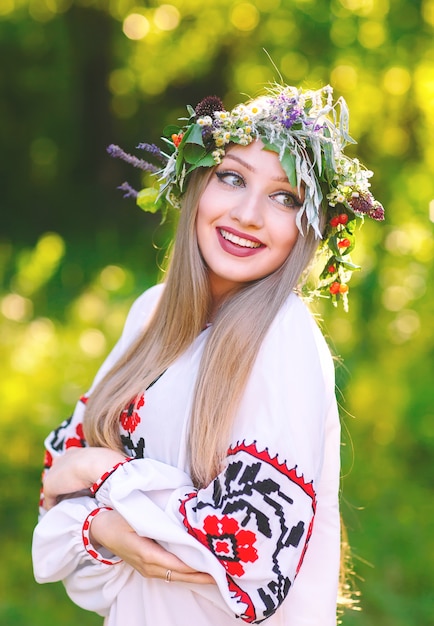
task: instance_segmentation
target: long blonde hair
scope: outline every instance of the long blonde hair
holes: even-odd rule
[[[262,341],[273,320],[290,293],[295,289],[303,272],[313,258],[318,242],[311,227],[304,235],[300,234],[288,258],[280,268],[265,278],[245,285],[226,299],[215,316],[202,357],[196,384],[190,423],[188,445],[192,480],[197,487],[206,486],[220,472],[227,448],[235,412]],[[89,398],[84,420],[85,436],[90,445],[122,449],[119,432],[119,416],[132,399],[139,395],[181,355],[205,327],[211,310],[211,298],[207,270],[199,250],[196,234],[196,217],[199,200],[213,170],[201,168],[193,173],[184,198],[171,260],[165,281],[165,288],[152,319],[137,339],[94,390]]]

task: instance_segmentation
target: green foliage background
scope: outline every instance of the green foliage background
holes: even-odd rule
[[[354,258],[364,269],[353,277],[350,314],[321,304],[320,309],[331,344],[342,360],[337,372],[344,427],[343,464],[343,511],[355,557],[356,582],[361,592],[361,611],[344,614],[343,623],[348,626],[428,626],[434,623],[433,455],[434,445],[433,372],[433,294],[432,289],[434,197],[434,0],[167,0],[0,0],[0,167],[1,185],[0,294],[1,502],[2,556],[0,568],[0,625],[26,626],[100,624],[102,620],[71,605],[60,585],[37,586],[32,577],[30,557],[31,532],[35,523],[43,437],[68,414],[120,332],[129,305],[142,290],[154,282],[171,231],[120,198],[115,188],[126,178],[137,185],[139,176],[106,157],[105,146],[113,142],[132,150],[139,141],[158,141],[162,127],[185,113],[185,105],[215,93],[223,97],[228,107],[239,101],[239,93],[254,95],[263,84],[280,78],[262,48],[266,49],[286,82],[314,87],[329,81],[348,101],[352,114],[351,133],[358,139],[357,154],[376,172],[372,189],[388,211],[385,224],[366,224],[359,236]]]

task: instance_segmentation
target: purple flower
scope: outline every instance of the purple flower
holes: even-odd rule
[[[293,97],[289,98],[285,94],[281,94],[277,100],[270,101],[271,104],[276,104],[279,112],[278,117],[281,124],[284,128],[289,129],[296,123],[299,121],[302,115],[302,111],[298,104],[297,99]]]
[[[166,156],[162,154],[162,153],[159,147],[154,144],[143,143],[139,143],[137,147],[137,149],[141,149],[146,151],[157,159],[165,165],[166,164],[168,160]]]
[[[124,193],[123,197],[126,198],[130,197],[135,198],[137,198],[138,194],[138,193],[129,183],[125,182],[123,184],[117,187],[119,190],[124,191]]]
[[[118,146],[113,144],[108,146],[107,151],[109,155],[115,158],[119,158],[132,165],[144,171],[155,173],[155,172],[160,171],[158,167],[142,159],[136,157],[127,153]]]
[[[288,129],[290,128],[299,120],[301,113],[300,109],[294,108],[294,109],[284,112],[284,115],[282,119],[282,123],[284,127]]]

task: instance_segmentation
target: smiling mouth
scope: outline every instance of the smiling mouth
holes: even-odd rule
[[[240,237],[223,229],[219,229],[221,236],[226,240],[232,243],[241,247],[248,248],[259,248],[262,244],[259,242],[252,241],[252,240]]]

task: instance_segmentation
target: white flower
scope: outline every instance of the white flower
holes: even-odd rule
[[[217,119],[224,120],[228,118],[229,117],[229,113],[226,111],[215,111],[214,113],[214,117]]]
[[[205,116],[198,119],[197,122],[200,126],[211,126],[212,124],[212,118],[209,116]]]
[[[212,156],[216,164],[220,164],[221,162],[221,155],[222,157],[220,150],[216,150],[212,152]]]

